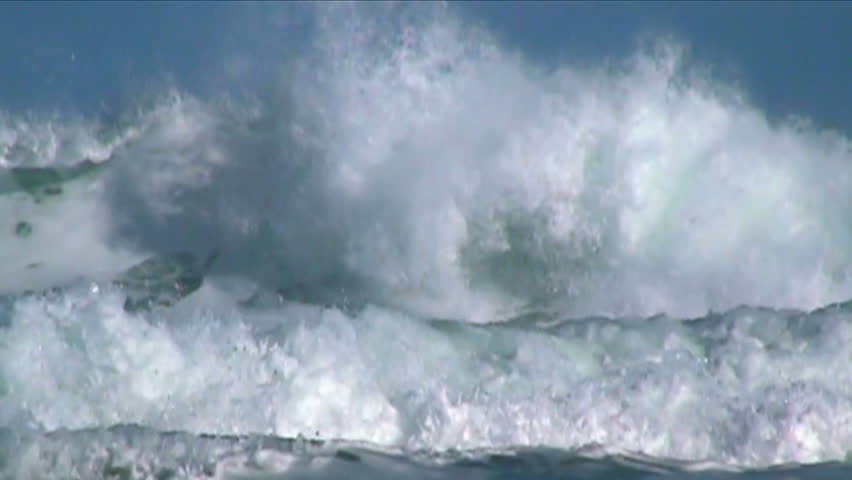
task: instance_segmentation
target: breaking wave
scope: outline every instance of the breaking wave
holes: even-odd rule
[[[850,354],[850,330],[851,261],[852,149],[848,138],[795,119],[771,122],[739,92],[711,77],[680,43],[663,39],[644,44],[626,60],[597,65],[542,67],[439,7],[338,6],[317,8],[312,43],[282,63],[275,80],[250,95],[206,97],[174,87],[113,116],[91,117],[0,114],[0,387],[0,416],[8,444],[32,453],[3,463],[10,474],[109,463],[103,449],[173,458],[122,444],[115,435],[156,443],[176,429],[202,451],[212,442],[237,452],[245,442],[315,438],[368,445],[369,454],[406,465],[419,451],[452,470],[454,452],[504,451],[525,466],[549,448],[579,460],[591,447],[616,465],[643,455],[661,462],[701,462],[741,468],[844,460],[852,447],[852,380],[845,366]],[[158,276],[161,268],[177,268],[177,283],[137,281],[135,294],[152,303],[129,309],[128,284],[109,281],[147,256],[156,259],[141,275]],[[80,436],[100,461],[58,460],[44,452]],[[156,262],[177,250],[212,259],[201,269]]]

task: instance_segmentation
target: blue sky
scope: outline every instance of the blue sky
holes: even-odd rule
[[[709,63],[722,77],[741,85],[753,102],[770,115],[805,114],[823,126],[852,131],[852,2],[589,2],[556,4],[541,2],[522,4],[477,2],[463,6],[468,15],[482,19],[506,41],[542,56],[585,60],[608,56],[623,56],[633,49],[638,35],[655,33],[675,36],[688,44],[691,51],[700,61]]]
[[[696,58],[711,65],[721,76],[741,85],[752,102],[773,117],[795,114],[810,116],[819,126],[852,132],[852,2],[752,2],[624,2],[550,3],[472,2],[451,5],[469,20],[487,26],[507,45],[543,62],[580,61],[622,57],[632,51],[638,36],[645,33],[671,34],[686,42]],[[69,108],[86,112],[114,103],[168,77],[185,88],[203,91],[217,88],[208,73],[236,49],[280,56],[283,46],[297,41],[298,30],[276,28],[275,15],[265,15],[270,5],[215,2],[206,3],[0,2],[0,109],[14,110]]]

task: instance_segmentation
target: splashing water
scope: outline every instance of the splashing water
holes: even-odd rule
[[[297,475],[425,476],[579,475],[596,464],[603,479],[664,472],[728,479],[725,468],[764,468],[789,463],[844,461],[852,445],[852,381],[847,370],[850,340],[852,286],[846,205],[852,205],[849,139],[795,120],[772,123],[736,91],[707,76],[678,43],[657,40],[619,64],[542,68],[441,8],[318,7],[313,43],[284,64],[274,85],[249,97],[204,98],[175,88],[116,120],[0,115],[0,324],[0,458],[4,475],[16,478],[109,475],[131,478],[198,477],[257,470]],[[132,289],[110,280],[147,256],[184,251],[221,256],[192,275],[192,287],[149,309],[126,309],[128,294],[147,299],[173,287],[165,277],[135,281]],[[51,195],[35,194],[20,183],[21,168],[42,178]],[[825,464],[813,479],[849,474],[842,466]],[[90,175],[60,175],[76,165],[96,165]]]

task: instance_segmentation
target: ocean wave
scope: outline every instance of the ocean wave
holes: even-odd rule
[[[142,96],[124,111],[98,117],[4,113],[0,117],[0,421],[13,435],[43,439],[92,429],[92,449],[111,442],[113,424],[140,424],[151,443],[172,429],[189,434],[311,436],[368,442],[377,448],[435,452],[544,448],[573,452],[598,446],[603,453],[748,468],[845,460],[852,445],[849,340],[852,285],[848,205],[852,205],[852,149],[848,138],[799,120],[771,121],[735,89],[709,75],[683,44],[664,38],[643,45],[627,58],[609,63],[544,67],[438,6],[334,6],[316,8],[310,43],[281,61],[274,79],[242,95],[205,96],[176,86]],[[188,276],[148,283],[152,263],[132,282],[110,281],[147,258],[205,259],[214,251],[219,257]]]

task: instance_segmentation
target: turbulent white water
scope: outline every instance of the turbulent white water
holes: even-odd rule
[[[852,443],[850,377],[843,360],[849,356],[852,315],[846,307],[812,314],[744,309],[687,323],[663,318],[644,320],[518,320],[509,324],[479,327],[446,321],[424,321],[371,306],[352,319],[337,310],[291,304],[269,311],[207,311],[194,304],[218,293],[207,286],[194,299],[151,322],[123,311],[118,294],[80,291],[50,298],[32,298],[16,301],[2,350],[7,416],[28,415],[32,424],[49,430],[129,423],[194,432],[358,439],[415,449],[437,449],[532,445],[575,448],[598,443],[615,451],[642,452],[654,456],[760,464],[842,458]]]
[[[852,297],[851,245],[852,148],[848,139],[795,120],[771,122],[735,90],[709,77],[676,42],[658,41],[620,64],[544,69],[440,9],[419,9],[415,20],[381,8],[336,7],[321,11],[312,47],[284,63],[275,87],[250,97],[209,99],[174,90],[112,119],[0,115],[0,166],[7,168],[107,162],[100,176],[66,182],[56,199],[15,191],[0,195],[0,321],[0,423],[23,437],[64,429],[98,429],[131,422],[156,431],[342,439],[406,451],[521,447],[578,448],[741,466],[843,460],[852,448],[852,380],[849,369],[852,311],[846,305],[811,311]],[[175,251],[222,252],[201,289],[171,308],[131,313],[123,309],[124,293],[103,281],[147,255]],[[23,295],[24,290],[63,286],[49,293]]]

